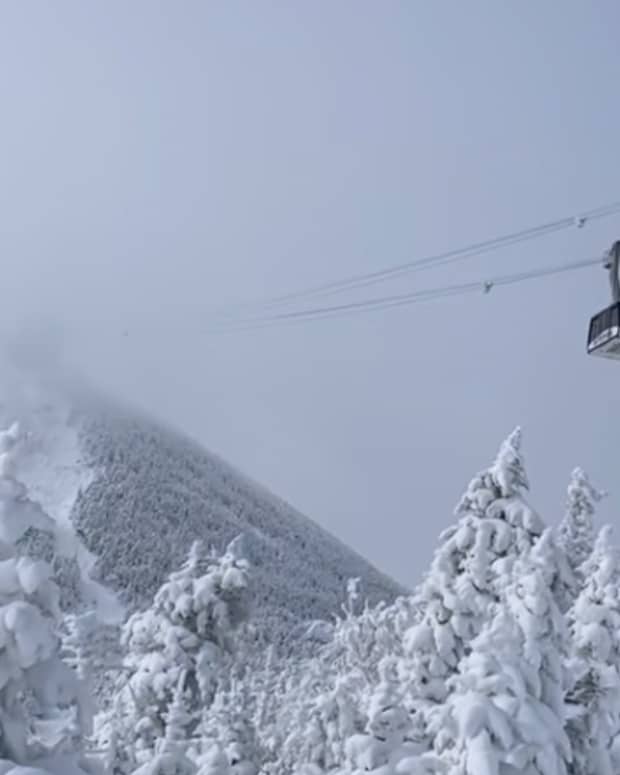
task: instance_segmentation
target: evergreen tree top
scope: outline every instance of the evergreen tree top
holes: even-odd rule
[[[521,428],[517,427],[500,446],[496,459],[489,472],[500,491],[502,496],[507,497],[529,489],[529,483],[521,450],[522,436]]]
[[[583,579],[583,565],[592,553],[594,546],[594,522],[595,504],[604,497],[605,493],[594,487],[586,473],[580,468],[576,468],[572,473],[567,492],[566,510],[558,529],[559,541],[565,552],[569,563],[577,579]]]
[[[608,493],[597,489],[591,482],[586,472],[581,467],[577,467],[572,471],[567,493],[567,513],[581,512],[593,514],[595,510],[594,504],[603,499]]]

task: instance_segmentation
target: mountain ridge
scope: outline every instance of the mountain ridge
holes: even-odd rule
[[[236,536],[243,533],[252,572],[257,625],[280,641],[299,631],[302,623],[333,618],[344,602],[346,581],[353,576],[362,580],[362,592],[372,604],[408,592],[333,535],[260,484],[193,439],[142,412],[91,392],[62,396],[36,391],[12,410],[10,401],[2,401],[0,419],[7,424],[17,418],[29,438],[21,454],[20,470],[31,493],[55,519],[70,523],[93,558],[95,575],[119,594],[129,612],[146,606],[168,573],[180,566],[192,542],[197,539],[219,551]]]

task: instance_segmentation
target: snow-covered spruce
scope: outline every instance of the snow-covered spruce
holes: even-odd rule
[[[591,775],[614,775],[620,765],[620,748],[618,738],[620,727],[620,550],[612,541],[611,528],[607,526],[601,530],[592,552],[581,569],[586,582],[568,615],[571,650],[569,669],[571,683],[567,697],[567,707],[570,712],[568,731],[572,742],[575,759],[575,772]]]
[[[580,468],[576,468],[572,473],[567,492],[567,500],[565,514],[558,528],[558,542],[564,551],[571,569],[574,575],[575,582],[573,587],[571,604],[578,593],[584,579],[582,568],[583,563],[588,559],[594,547],[594,517],[596,504],[604,497],[605,493],[595,488],[590,481],[586,473]]]
[[[469,775],[505,775],[516,773],[530,773],[538,775],[564,775],[572,759],[570,744],[564,728],[562,653],[565,641],[564,622],[551,589],[554,546],[548,529],[536,544],[514,563],[503,599],[493,608],[493,613],[471,645],[471,651],[461,661],[458,672],[450,681],[449,713],[444,727],[435,740],[435,751],[451,773]]]
[[[194,775],[197,770],[196,764],[187,757],[188,741],[187,731],[192,722],[192,716],[187,712],[185,691],[186,677],[184,671],[179,677],[172,701],[164,718],[166,723],[164,736],[157,741],[153,758],[141,766],[135,771],[134,775]]]
[[[60,659],[60,640],[56,632],[60,620],[59,591],[52,578],[51,568],[44,562],[17,555],[15,545],[31,527],[54,532],[54,524],[37,503],[29,499],[26,487],[18,480],[14,454],[20,439],[19,426],[15,425],[0,435],[0,773],[63,773],[67,775],[90,772],[92,766],[82,755],[81,737],[89,731],[88,705],[77,674]]]
[[[457,507],[458,522],[443,533],[428,573],[415,594],[415,607],[419,612],[418,620],[410,629],[405,638],[406,659],[401,663],[401,679],[407,684],[409,706],[416,719],[418,742],[430,749],[436,736],[445,724],[446,701],[450,691],[450,679],[457,674],[460,663],[489,620],[494,616],[519,558],[531,550],[543,532],[544,523],[523,497],[529,487],[521,449],[521,431],[517,429],[503,442],[493,465],[472,480]],[[564,588],[568,572],[562,553],[558,550],[550,557],[553,589]]]
[[[204,709],[198,730],[200,743],[200,750],[197,757],[202,767],[212,768],[214,760],[219,760],[218,769],[221,770],[224,762],[232,775],[256,775],[260,766],[264,766],[271,758],[261,745],[256,732],[253,710],[256,701],[249,692],[251,684],[234,680],[227,691],[218,691],[214,701],[210,707]]]
[[[391,606],[370,607],[362,603],[358,583],[352,579],[348,584],[348,602],[343,608],[343,616],[335,621],[329,641],[321,646],[314,655],[302,660],[288,679],[278,703],[279,708],[272,722],[273,733],[267,733],[267,739],[275,740],[278,753],[278,772],[303,772],[309,767],[324,771],[356,766],[358,748],[378,750],[374,736],[379,720],[375,699],[385,695],[387,660],[401,655],[404,623],[411,621],[410,606],[400,599]],[[395,663],[390,661],[391,674],[395,673]]]
[[[366,720],[365,733],[351,736],[346,742],[346,759],[347,769],[356,772],[386,771],[386,767],[393,770],[400,761],[407,756],[422,753],[420,746],[412,741],[412,719],[403,704],[403,691],[398,677],[395,657],[384,657],[379,666],[380,681],[370,696],[365,712]]]
[[[230,669],[228,654],[232,648],[233,634],[248,617],[248,564],[241,555],[241,540],[235,539],[220,558],[212,554],[204,557],[199,543],[193,545],[182,568],[173,573],[157,593],[150,609],[132,615],[123,628],[121,640],[126,652],[118,694],[113,706],[98,722],[98,738],[103,745],[115,744],[114,766],[117,772],[131,772],[135,767],[153,761],[159,740],[165,738],[169,716],[177,692],[182,692],[186,710],[182,733],[189,740],[197,727],[199,710],[211,704],[218,684],[219,674]]]

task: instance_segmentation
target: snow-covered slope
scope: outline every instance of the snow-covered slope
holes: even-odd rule
[[[330,617],[341,604],[347,578],[360,577],[369,600],[392,599],[404,590],[343,544],[295,510],[192,441],[137,414],[92,398],[67,401],[56,394],[51,400],[37,391],[0,405],[0,419],[5,423],[18,418],[27,437],[19,456],[19,476],[50,515],[59,522],[69,521],[85,548],[97,559],[98,576],[118,592],[130,610],[146,605],[169,571],[180,565],[192,541],[199,538],[219,549],[242,532],[253,569],[257,623],[266,625],[271,635],[282,638],[299,631],[302,622]]]

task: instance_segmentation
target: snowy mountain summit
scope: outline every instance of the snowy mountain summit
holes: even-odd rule
[[[332,618],[345,598],[347,578],[360,577],[363,591],[371,602],[393,599],[404,590],[324,530],[199,445],[149,419],[93,396],[68,397],[60,390],[13,388],[1,395],[0,418],[5,427],[19,420],[23,437],[16,454],[16,466],[30,496],[81,545],[82,561],[94,575],[117,593],[130,612],[147,605],[168,574],[182,563],[195,539],[220,551],[238,535],[242,535],[245,553],[253,569],[254,622],[277,640],[307,632],[307,622]]]

